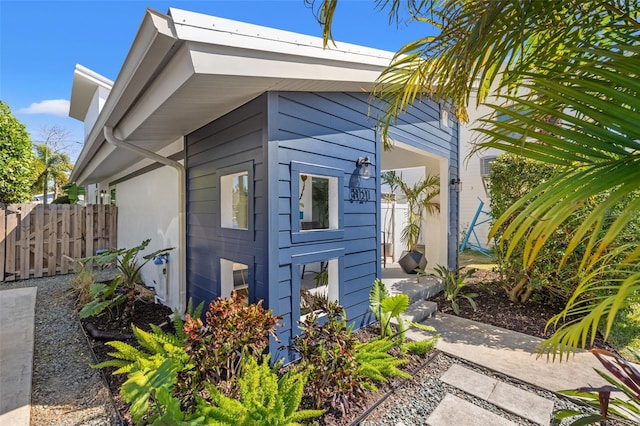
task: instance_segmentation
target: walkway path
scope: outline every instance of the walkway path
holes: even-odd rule
[[[30,419],[31,385],[33,355],[34,351],[34,319],[35,313],[36,291],[35,287],[0,291],[0,425],[13,425],[18,426],[29,425]]]

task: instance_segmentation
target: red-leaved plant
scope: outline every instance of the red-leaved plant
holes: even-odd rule
[[[254,304],[246,304],[241,296],[234,291],[230,298],[218,298],[209,304],[209,308],[205,315],[206,321],[204,327],[200,317],[187,315],[183,327],[186,338],[185,348],[195,368],[188,373],[192,376],[184,379],[194,385],[200,381],[216,384],[225,392],[232,395],[235,391],[235,383],[240,373],[243,359],[250,355],[259,360],[269,343],[269,335],[278,341],[275,330],[283,316],[275,316],[268,310],[262,307],[262,300]]]
[[[635,365],[616,354],[602,349],[591,349],[590,352],[594,354],[611,375],[597,369],[595,371],[602,377],[611,384],[599,387],[584,387],[574,390],[568,390],[560,391],[562,394],[577,398],[589,405],[599,409],[600,414],[591,414],[577,418],[571,425],[584,425],[604,421],[612,417],[628,420],[635,424],[640,424],[640,373]],[[559,424],[563,419],[583,414],[574,410],[560,410],[555,413],[554,424]],[[612,392],[625,394],[622,398],[611,398]],[[637,359],[640,360],[640,354],[634,353]]]

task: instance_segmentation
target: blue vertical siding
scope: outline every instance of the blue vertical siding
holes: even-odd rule
[[[327,253],[327,260],[339,253],[341,269],[339,273],[340,289],[339,301],[346,308],[348,317],[359,327],[372,321],[368,311],[368,291],[378,272],[379,258],[378,238],[380,222],[377,203],[379,183],[376,174],[377,136],[375,130],[375,120],[368,116],[368,99],[367,95],[340,93],[271,93],[270,106],[269,144],[278,148],[273,150],[277,157],[273,164],[273,188],[278,192],[274,196],[272,214],[277,211],[278,217],[272,229],[275,233],[270,237],[278,251],[278,277],[272,280],[278,283],[281,309],[288,308],[293,317],[280,332],[282,343],[287,344],[298,331],[296,314],[299,310],[299,288],[292,288],[292,274],[300,263],[299,259],[309,259],[319,253]],[[297,189],[297,182],[292,182],[292,170],[299,163],[341,170],[342,186],[338,189],[341,206],[341,231],[336,238],[304,241],[292,238],[292,226],[298,221],[297,192],[292,195],[292,187]],[[369,156],[374,164],[371,179],[357,180],[356,158]],[[369,202],[350,201],[350,191],[352,187],[365,188],[370,194]]]
[[[188,295],[196,304],[203,300],[207,303],[220,295],[220,258],[235,261],[249,265],[249,292],[252,301],[268,298],[268,278],[266,264],[268,257],[265,251],[267,236],[267,173],[263,148],[266,140],[266,95],[263,95],[194,132],[186,137],[187,199],[187,283]],[[225,174],[235,167],[250,168],[250,182],[254,196],[250,206],[249,231],[226,230],[220,226],[219,180],[221,172]]]
[[[268,92],[186,137],[186,162],[188,174],[188,295],[196,301],[209,301],[219,295],[219,261],[220,257],[250,264],[251,296],[253,300],[264,299],[266,307],[283,316],[284,327],[278,330],[280,342],[271,341],[270,350],[278,357],[289,358],[289,353],[278,348],[288,344],[298,331],[299,289],[294,287],[299,265],[322,258],[326,253],[327,259],[337,258],[340,266],[340,303],[346,308],[348,318],[360,327],[374,320],[368,309],[368,295],[371,284],[380,273],[380,240],[381,230],[379,182],[380,144],[376,129],[377,106],[371,105],[368,94],[344,93]],[[338,232],[313,231],[324,236],[318,240],[299,233],[297,173],[304,173],[306,169],[331,170],[341,183],[338,193],[341,205]],[[400,117],[389,133],[394,139],[449,160],[451,178],[458,175],[457,123],[453,120],[448,127],[441,127],[439,106],[429,102],[421,102]],[[221,170],[251,161],[253,169],[253,210],[251,231],[234,238],[220,228],[218,185]],[[451,208],[450,262],[457,260],[457,193],[450,195]],[[372,179],[360,180],[355,160],[366,156],[372,160]],[[363,189],[369,199],[352,200],[353,188]]]

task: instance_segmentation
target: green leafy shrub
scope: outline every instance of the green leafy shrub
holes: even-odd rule
[[[290,371],[278,379],[277,371],[280,366],[277,362],[273,368],[269,368],[269,357],[267,354],[260,365],[253,356],[247,356],[243,361],[243,368],[238,380],[239,391],[240,395],[238,399],[228,397],[214,386],[207,384],[207,388],[214,404],[210,404],[209,401],[199,398],[198,413],[204,416],[203,424],[211,424],[236,426],[291,426],[298,425],[300,421],[307,420],[322,415],[324,410],[298,410],[302,398],[304,386],[307,380],[306,374],[302,371]]]
[[[443,279],[444,290],[443,292],[446,300],[450,302],[453,309],[457,316],[460,312],[458,300],[461,297],[467,300],[472,307],[474,311],[477,310],[477,305],[474,299],[479,295],[476,293],[461,293],[462,289],[469,285],[465,281],[465,279],[472,275],[477,270],[471,269],[467,270],[465,273],[461,273],[462,267],[455,271],[450,271],[446,266],[438,265],[434,268],[438,275]]]
[[[270,335],[274,335],[279,318],[261,307],[261,303],[247,306],[235,292],[230,299],[219,298],[210,304],[206,315],[208,325],[204,326],[200,317],[204,303],[194,309],[190,300],[184,322],[176,311],[174,322],[175,334],[168,334],[153,324],[149,333],[132,326],[141,350],[120,341],[107,342],[117,350],[108,354],[114,358],[99,364],[94,368],[115,367],[113,374],[128,374],[128,379],[121,388],[123,399],[131,405],[132,419],[137,423],[144,420],[146,424],[176,424],[187,420],[201,425],[203,417],[197,410],[203,402],[195,403],[206,394],[205,384],[216,384],[221,392],[233,397],[237,391],[238,379],[241,369],[239,364],[247,357],[259,358],[267,345]]]
[[[510,300],[514,302],[525,302],[533,295],[559,298],[564,301],[572,294],[579,282],[580,264],[586,249],[586,242],[581,242],[567,258],[560,269],[559,263],[576,230],[598,202],[596,197],[582,205],[551,235],[540,249],[535,261],[531,266],[524,267],[523,255],[525,242],[523,238],[511,253],[509,259],[506,259],[508,243],[496,245],[494,253],[502,276],[502,284]],[[499,217],[518,200],[545,182],[562,172],[562,167],[524,158],[513,154],[502,154],[491,164],[490,181],[491,212],[494,218]],[[619,242],[630,240],[635,241],[640,230],[640,220],[636,220],[618,238]],[[630,200],[622,200],[612,210],[599,231],[603,236],[616,215]],[[494,239],[499,240],[509,225],[509,220],[494,234]],[[602,194],[597,198],[602,199],[606,198],[607,194]]]
[[[93,301],[83,307],[81,318],[97,315],[105,309],[120,305],[124,300],[125,304],[124,315],[130,317],[133,313],[136,296],[136,285],[143,284],[140,273],[143,266],[158,255],[173,250],[173,248],[168,248],[157,250],[142,257],[142,263],[137,258],[138,254],[148,246],[150,239],[146,239],[138,246],[128,249],[110,250],[100,254],[77,260],[79,262],[91,265],[94,263],[100,266],[115,264],[118,270],[118,274],[111,285],[101,286],[96,286],[92,292]],[[121,298],[123,292],[125,299]],[[113,284],[117,279],[117,284]]]

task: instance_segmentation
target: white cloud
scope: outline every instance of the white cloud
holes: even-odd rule
[[[70,103],[67,99],[54,99],[52,100],[44,100],[40,102],[32,103],[29,107],[20,109],[17,113],[30,114],[45,114],[66,117],[68,116]]]

